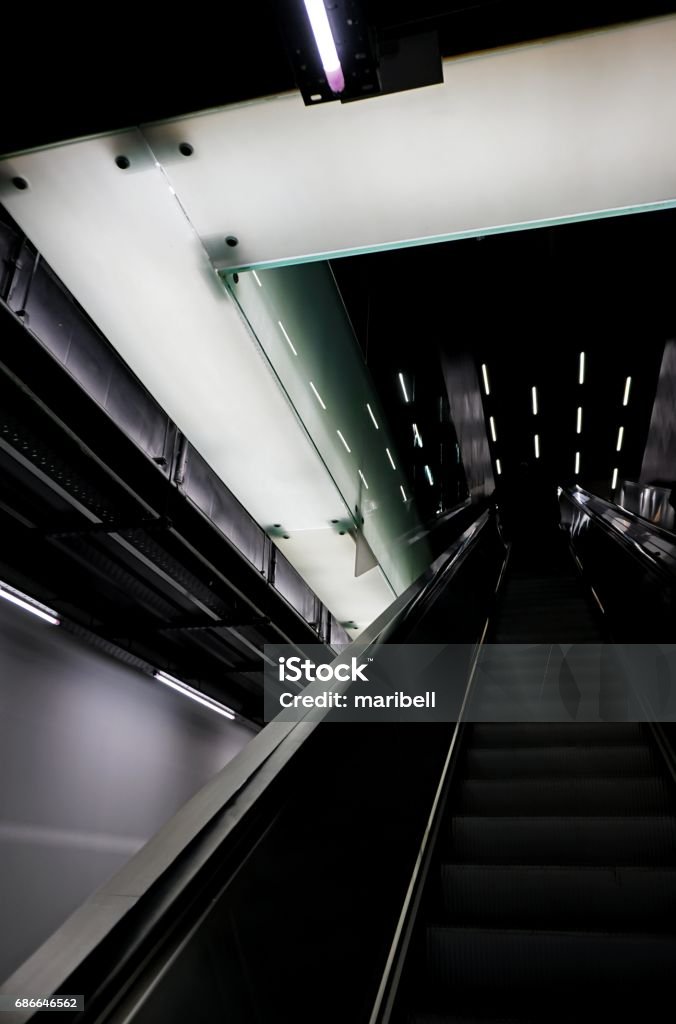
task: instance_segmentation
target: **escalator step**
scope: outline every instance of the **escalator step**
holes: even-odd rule
[[[625,745],[644,742],[640,726],[634,723],[544,723],[526,724],[513,723],[478,724],[473,727],[471,735],[471,745],[475,747],[498,746],[502,747],[541,746],[576,746],[592,744],[618,744]]]
[[[475,779],[466,780],[460,784],[454,806],[460,815],[504,816],[567,815],[602,815],[649,816],[668,812],[671,806],[671,793],[665,781],[657,776],[648,777],[618,778],[591,777],[563,779],[559,778]]]
[[[652,775],[656,769],[656,760],[648,746],[633,745],[629,746],[596,744],[583,748],[560,747],[522,748],[497,747],[493,748],[471,748],[468,752],[465,764],[465,776],[471,779],[495,779],[549,776],[562,776],[569,777],[593,775],[613,777]]]
[[[466,865],[444,864],[441,869],[442,909],[454,925],[522,928],[575,929],[597,931],[640,930],[652,931],[673,930],[676,922],[676,868],[588,867]]]
[[[660,865],[676,863],[676,820],[673,816],[633,817],[563,816],[500,817],[455,816],[449,824],[447,835],[449,859],[455,862],[485,864],[536,864],[550,863],[561,865]]]
[[[480,998],[489,993],[549,991],[551,999],[556,1000],[560,986],[564,997],[574,978],[574,988],[600,991],[609,987],[616,993],[643,986],[645,991],[672,976],[676,957],[676,937],[645,934],[620,935],[578,932],[560,932],[432,927],[427,931],[427,962],[430,981],[434,987],[446,990],[473,990]]]

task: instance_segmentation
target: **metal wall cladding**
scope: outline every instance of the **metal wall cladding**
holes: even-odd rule
[[[183,479],[180,489],[252,564],[262,573],[265,568],[265,534],[198,452],[192,446],[188,446]]]
[[[662,484],[670,487],[676,484],[676,340],[670,340],[665,345],[656,393],[639,481],[642,484]]]
[[[310,624],[318,622],[321,609],[318,599],[314,593],[281,552],[277,550],[275,554],[275,566],[274,585],[277,590],[303,617]]]

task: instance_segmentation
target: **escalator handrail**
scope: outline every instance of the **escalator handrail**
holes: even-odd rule
[[[144,940],[160,918],[234,832],[329,711],[311,708],[297,722],[272,721],[168,821],[110,881],[87,900],[0,986],[0,993],[32,991],[47,993],[62,992],[70,977],[81,970],[116,928],[125,932],[119,943],[129,956]],[[401,630],[407,631],[437,596],[441,579],[445,585],[477,543],[495,510],[483,511],[439,559],[334,660],[339,661],[358,649],[360,655],[372,645],[386,641]],[[153,888],[155,895],[151,901],[153,913],[143,915],[144,901]],[[109,991],[109,983],[124,971],[118,967],[101,984]],[[31,1011],[19,1012],[15,1024],[30,1019]],[[307,688],[308,694],[315,685],[328,690],[327,683],[313,683]],[[180,857],[181,863],[173,878],[171,869]],[[159,898],[156,886],[162,880]]]
[[[651,569],[668,578],[672,584],[676,583],[676,571],[663,563],[635,538],[629,536],[606,519],[595,505],[599,505],[623,519],[628,519],[637,529],[649,536],[658,536],[669,542],[674,551],[674,562],[676,566],[676,536],[627,510],[577,486],[573,489],[567,488],[562,491],[574,505],[586,514],[614,540],[624,546],[629,554],[642,563],[648,563]],[[580,495],[584,495],[587,500],[580,500]]]

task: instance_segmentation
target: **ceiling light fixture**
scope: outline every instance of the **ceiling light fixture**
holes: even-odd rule
[[[579,359],[579,383],[580,385],[584,384],[585,372],[585,355],[584,351],[580,352]]]
[[[426,474],[430,486],[433,486],[434,482],[433,476],[430,467],[427,465],[425,465],[424,470]]]
[[[404,400],[407,404],[409,402],[409,398],[405,382],[403,373],[400,372],[398,375],[401,388],[403,394]]]
[[[361,480],[367,490],[369,489],[368,484],[364,475],[360,469],[358,472]]]
[[[209,709],[231,720],[235,719],[236,715],[232,710],[221,704],[180,680],[162,671],[155,671],[153,674],[155,679],[188,697]]]
[[[373,412],[369,403],[367,402],[366,407],[376,430],[380,429],[379,428],[378,424]]]
[[[345,88],[345,80],[325,6],[323,0],[304,0],[305,6],[327,80],[332,92],[337,93],[343,92]]]
[[[539,435],[535,433],[534,438],[534,446],[535,458],[539,460],[540,454],[539,439]]]
[[[312,381],[310,381],[310,386],[314,394],[317,399],[323,410],[326,410],[326,406],[317,389]]]
[[[578,407],[577,412],[576,430],[577,434],[581,434],[582,430],[582,407]]]
[[[623,441],[624,431],[624,427],[620,425],[618,432],[616,451],[620,452],[622,447]]]
[[[482,372],[485,392],[486,396],[490,396],[490,390],[488,377],[487,368],[486,364],[482,364],[481,368]]]
[[[496,459],[496,465],[497,475],[501,475],[502,471],[501,467],[501,463],[500,459]]]
[[[414,448],[417,444],[418,447],[423,448],[423,444],[422,440],[417,424],[413,423],[412,425],[413,429],[414,439]]]
[[[386,448],[386,453],[390,463],[393,470],[396,470],[396,466],[390,451],[389,448]]]
[[[496,430],[494,417],[490,416],[490,426],[491,434],[493,442],[496,442],[497,440]]]
[[[290,338],[281,321],[277,321],[279,326],[294,355],[297,356],[298,354]]]
[[[53,625],[59,625],[60,621],[55,611],[30,597],[22,592],[17,590],[4,582],[0,582],[0,598],[1,598],[18,607]]]
[[[580,453],[578,450],[575,454],[575,475],[579,474],[580,470]]]
[[[406,493],[403,486],[401,485],[400,484],[400,489],[404,502],[407,502],[408,500]]]
[[[533,415],[538,415],[538,402],[537,389],[534,385],[531,390],[532,390],[532,403]]]
[[[627,376],[625,384],[623,399],[623,407],[628,405],[631,386],[632,379],[631,376]]]
[[[351,453],[351,450],[341,431],[337,429],[337,434],[348,453]]]
[[[618,469],[616,466],[613,470],[611,486],[611,490],[614,491],[617,485],[618,477]]]
[[[252,271],[254,279],[259,287],[262,287],[262,284],[255,270]]]

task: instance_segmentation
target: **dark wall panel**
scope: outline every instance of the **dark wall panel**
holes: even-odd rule
[[[109,658],[66,633],[0,600],[0,904],[3,920],[0,929],[0,981],[8,976],[77,906],[124,864],[197,790],[228,762],[254,734],[248,727],[213,713],[137,671]]]

